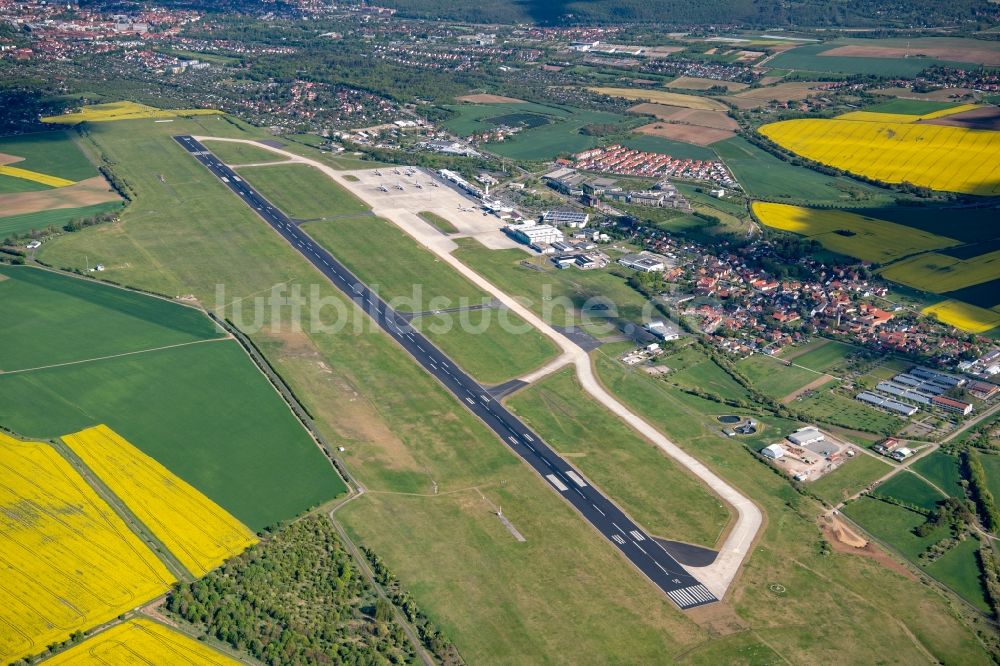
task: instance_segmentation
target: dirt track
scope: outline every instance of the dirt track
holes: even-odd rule
[[[917,579],[912,571],[894,559],[886,552],[857,533],[838,517],[828,517],[820,519],[821,531],[833,550],[840,553],[857,555],[874,560],[884,567],[911,579]]]
[[[96,176],[69,186],[39,191],[7,194],[0,195],[0,217],[4,217],[48,210],[82,207],[119,200],[118,196],[110,187],[102,176]]]
[[[524,100],[496,95],[490,94],[474,94],[455,98],[458,101],[463,102],[483,104],[524,103]]]

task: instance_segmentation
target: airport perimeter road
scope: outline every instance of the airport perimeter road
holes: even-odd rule
[[[388,334],[531,467],[681,609],[688,609],[717,601],[717,597],[672,557],[652,538],[526,426],[407,322],[405,318],[388,307],[381,299],[287,217],[191,136],[177,136],[176,140],[225,184],[339,289],[356,303]]]

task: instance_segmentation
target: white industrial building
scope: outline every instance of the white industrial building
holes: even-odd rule
[[[809,444],[816,443],[824,440],[824,435],[814,427],[805,427],[787,436],[788,441],[798,446],[805,446]]]
[[[539,244],[551,245],[553,243],[564,240],[564,234],[558,229],[552,225],[531,222],[522,224],[505,226],[505,230],[516,240],[525,244],[535,246]]]
[[[646,273],[665,271],[666,265],[664,261],[648,254],[633,254],[620,258],[619,263],[624,267]]]

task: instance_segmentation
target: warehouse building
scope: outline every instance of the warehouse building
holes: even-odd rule
[[[589,214],[582,212],[566,210],[545,211],[542,216],[542,221],[549,225],[564,225],[573,228],[585,228],[589,220]]]
[[[788,441],[798,446],[805,446],[809,444],[821,442],[825,439],[824,435],[814,427],[805,427],[787,436]]]
[[[504,227],[507,233],[519,242],[535,247],[541,244],[550,245],[553,243],[564,240],[564,234],[558,229],[553,226],[546,224],[538,224],[534,222],[532,222]]]
[[[904,416],[911,416],[915,414],[919,411],[917,407],[910,405],[882,396],[865,391],[860,393],[856,397],[857,400],[867,403]]]
[[[915,402],[919,404],[929,405],[934,396],[921,393],[906,386],[902,386],[889,382],[884,381],[877,384],[876,388],[880,391],[901,398]]]
[[[620,259],[619,263],[623,266],[630,269],[646,273],[657,272],[663,272],[666,268],[666,264],[663,260],[648,254],[630,254]]]
[[[909,374],[948,388],[954,388],[964,385],[965,379],[957,376],[917,366],[911,369]]]

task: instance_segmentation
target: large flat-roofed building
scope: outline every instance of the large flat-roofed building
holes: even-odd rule
[[[973,409],[973,405],[968,403],[943,396],[936,396],[930,401],[936,406],[947,411],[964,415],[970,414]]]
[[[624,267],[647,273],[665,271],[666,265],[664,261],[651,255],[639,254],[632,254],[621,258],[618,262]]]
[[[544,224],[528,223],[530,224],[511,225],[506,228],[507,232],[516,240],[525,244],[531,245],[544,244],[551,244],[555,242],[564,240],[564,234],[558,229],[548,224]]]
[[[811,427],[805,427],[787,436],[788,441],[798,446],[804,446],[808,444],[816,443],[824,440],[825,436],[815,428]]]
[[[589,221],[589,214],[583,212],[567,210],[554,210],[544,212],[542,216],[543,222],[550,225],[565,225],[574,228],[582,228],[586,226]]]
[[[916,376],[948,388],[952,388],[964,385],[966,381],[965,378],[918,366],[913,368],[909,372],[910,375]]]
[[[905,416],[911,416],[919,412],[918,407],[865,391],[858,394],[855,399]]]

